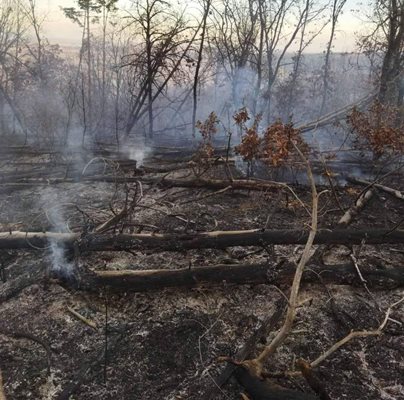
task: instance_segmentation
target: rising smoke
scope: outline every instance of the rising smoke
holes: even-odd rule
[[[48,221],[51,225],[50,231],[58,233],[69,233],[70,231],[63,214],[63,204],[65,204],[55,190],[51,188],[48,188],[42,191],[40,199],[40,205]],[[74,269],[73,263],[69,262],[66,257],[66,252],[64,246],[54,239],[50,239],[49,244],[51,268],[51,271],[60,276],[67,278],[72,277]]]

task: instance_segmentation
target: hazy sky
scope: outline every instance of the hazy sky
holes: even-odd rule
[[[80,44],[81,36],[81,31],[79,27],[67,19],[59,7],[73,7],[77,5],[77,1],[73,0],[37,0],[40,11],[46,15],[46,21],[43,26],[45,35],[51,43],[58,43],[62,45],[76,45]],[[340,18],[334,49],[334,51],[351,51],[355,49],[355,33],[359,32],[363,29],[363,25],[358,17],[351,12],[351,10],[358,7],[359,0],[347,0],[343,14]],[[316,39],[315,43],[311,47],[311,51],[315,52],[323,50],[328,37],[328,32]],[[120,0],[118,4],[121,6],[126,6],[131,2],[128,0]],[[179,4],[182,0],[178,0]]]

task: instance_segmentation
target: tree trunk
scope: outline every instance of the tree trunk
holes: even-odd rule
[[[0,233],[0,249],[46,249],[51,241],[67,248],[73,248],[75,244],[83,251],[114,251],[154,249],[156,251],[180,251],[207,248],[223,249],[235,246],[252,246],[306,244],[309,231],[301,230],[241,230],[239,231],[218,231],[183,234],[120,234],[116,236],[91,234],[83,237],[78,233],[32,232],[25,232],[17,231]],[[404,244],[404,230],[395,230],[375,229],[359,230],[337,229],[335,230],[320,230],[315,239],[314,244],[341,244],[350,245],[363,243],[367,244]]]
[[[204,43],[206,30],[207,20],[209,13],[212,0],[206,0],[206,6],[204,2],[205,11],[204,12],[202,24],[201,40],[198,54],[198,58],[195,71],[193,87],[193,100],[192,123],[192,134],[195,135],[195,134],[197,107],[198,96],[197,95],[198,92],[199,74],[202,62],[203,54]]]
[[[235,284],[275,284],[279,286],[289,287],[293,279],[296,267],[294,263],[285,263],[281,265],[272,265],[268,263],[261,264],[241,264],[208,266],[170,270],[159,269],[145,270],[100,271],[83,273],[79,278],[81,288],[85,290],[97,290],[106,286],[116,290],[129,290],[139,292],[158,290],[171,287],[180,288],[190,288],[204,286],[211,286]],[[306,283],[318,283],[320,274],[323,283],[328,283],[344,285],[363,285],[355,267],[351,264],[342,264],[340,265],[309,265],[303,275],[302,281]],[[403,268],[382,269],[364,265],[361,269],[361,274],[370,287],[388,289],[404,287],[404,279]]]

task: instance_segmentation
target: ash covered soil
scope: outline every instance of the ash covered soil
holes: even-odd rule
[[[229,285],[224,282],[216,287],[199,287],[191,289],[169,289],[140,293],[112,291],[106,288],[95,293],[72,289],[46,277],[55,265],[55,257],[50,251],[32,250],[0,250],[1,269],[3,281],[0,285],[0,363],[7,399],[193,399],[204,399],[208,389],[215,389],[214,380],[225,366],[217,361],[219,356],[233,356],[260,326],[264,319],[275,312],[276,305],[289,288],[263,284],[251,285]],[[283,189],[269,192],[228,191],[221,193],[200,189],[165,188],[142,185],[142,198],[134,211],[127,230],[137,232],[191,232],[217,230],[306,228],[311,221],[304,207]],[[291,334],[266,366],[270,372],[291,370],[296,359],[314,360],[352,330],[372,330],[379,326],[389,306],[404,296],[402,289],[383,290],[370,288],[368,292],[359,279],[354,286],[322,284],[320,278],[317,284],[303,285],[300,294],[301,305]],[[47,231],[62,224],[65,231],[88,232],[112,216],[111,208],[118,211],[124,205],[126,189],[136,183],[124,185],[101,182],[72,182],[50,186],[44,184],[17,191],[1,191],[0,196],[0,230]],[[334,353],[316,370],[332,399],[404,399],[404,306],[394,308],[383,335],[353,340]],[[76,254],[75,262],[92,270],[151,269],[170,269],[232,263],[278,262],[298,259],[302,246],[275,246],[267,248],[238,247],[221,250],[202,249],[185,252],[157,252],[153,250],[129,252],[104,252]],[[382,192],[378,192],[353,224],[353,228],[392,228],[403,221],[404,202]],[[404,245],[365,245],[360,248],[359,265],[373,264],[404,269]],[[320,229],[333,227],[342,214],[329,187],[329,191],[321,197],[319,216]],[[221,388],[214,391],[213,399],[239,399],[243,388],[232,378]],[[349,251],[345,246],[334,246],[325,253],[324,260],[331,265],[350,262]],[[355,201],[362,187],[336,187],[340,204],[347,208]],[[278,381],[285,387],[311,392],[303,378],[294,377]],[[310,207],[311,196],[307,187],[294,186],[295,193]],[[274,335],[274,330],[258,341],[254,354],[258,353]],[[12,291],[14,284],[28,276],[32,278],[23,290]],[[391,177],[390,185],[403,191],[404,181]],[[95,325],[90,326],[72,314],[69,307]],[[213,176],[224,177],[223,168],[218,166]],[[185,176],[190,171],[179,171],[169,176]],[[64,261],[67,266],[73,262],[67,255]],[[69,273],[61,265],[61,274]]]

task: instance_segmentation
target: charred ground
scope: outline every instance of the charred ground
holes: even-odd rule
[[[265,318],[274,313],[289,285],[257,284],[233,285],[222,282],[215,285],[182,289],[176,288],[138,293],[126,289],[118,290],[107,286],[93,291],[78,290],[55,278],[55,259],[51,252],[32,248],[27,250],[1,250],[1,269],[3,281],[0,287],[1,315],[0,362],[7,399],[206,399],[239,399],[242,388],[232,379],[219,390],[214,382],[224,367],[216,358],[235,355],[261,325]],[[4,177],[36,170],[41,177],[4,180],[1,189],[1,231],[47,231],[55,229],[55,215],[60,216],[66,230],[82,233],[82,238],[123,208],[136,191],[139,200],[128,218],[113,226],[110,231],[176,233],[255,229],[305,229],[308,217],[305,209],[284,187],[265,191],[227,190],[221,193],[203,188],[182,188],[146,183],[144,177],[164,179],[190,177],[194,172],[188,167],[168,173],[153,173],[152,168],[175,169],[176,163],[163,157],[137,169],[134,162],[104,155],[103,160],[93,161],[86,169],[87,176],[109,175],[111,182],[84,180],[80,175],[82,168],[75,172],[64,165],[59,173],[60,160],[48,154],[21,154],[12,156],[15,164],[3,163]],[[293,369],[294,358],[313,360],[352,330],[376,329],[383,319],[385,310],[402,296],[402,289],[393,283],[382,288],[369,286],[370,294],[358,277],[351,285],[323,282],[319,276],[318,282],[304,285],[300,294],[301,304],[292,333],[267,366],[270,373]],[[332,399],[404,399],[403,310],[398,308],[381,336],[354,340],[330,356],[317,370]],[[135,270],[193,268],[201,266],[246,263],[268,263],[278,265],[298,259],[300,246],[229,247],[225,250],[199,249],[182,252],[165,252],[157,250],[65,253],[64,260],[87,270]],[[404,202],[379,190],[373,197],[352,224],[351,229],[383,228],[392,230],[403,220]],[[402,244],[368,245],[364,242],[358,257],[360,268],[403,269],[404,251]],[[342,214],[329,187],[319,188],[329,190],[320,200],[319,229],[332,229]],[[351,262],[350,251],[346,246],[332,246],[322,254],[321,261],[331,266]],[[362,186],[348,185],[335,187],[340,205],[347,210],[363,190]],[[280,378],[282,386],[310,392],[303,378]],[[254,354],[270,339],[283,321],[283,315],[273,329],[255,342]],[[204,177],[226,179],[224,164],[212,167]],[[304,203],[310,203],[310,194],[305,186],[292,185],[295,192]],[[393,174],[384,184],[403,190],[402,180]],[[95,329],[73,316],[68,307],[95,324]],[[56,275],[68,274],[61,266]],[[71,181],[52,182],[67,176]],[[46,168],[37,168],[38,163],[46,163]],[[235,178],[238,171],[231,167]]]

